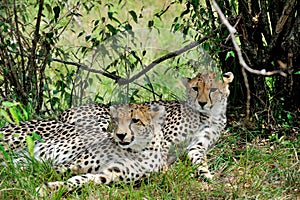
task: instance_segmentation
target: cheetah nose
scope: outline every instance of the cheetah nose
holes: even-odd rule
[[[125,133],[117,133],[116,135],[122,142],[127,134]]]
[[[202,108],[205,106],[207,102],[201,102],[199,101],[198,103],[201,107]]]

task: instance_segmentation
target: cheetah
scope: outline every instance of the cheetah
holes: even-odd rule
[[[161,130],[165,120],[165,109],[163,106],[154,104],[150,106],[131,104],[127,105],[110,106],[110,113],[113,119],[113,133],[101,132],[101,128],[82,129],[72,125],[53,120],[45,121],[30,121],[22,123],[18,126],[14,125],[9,125],[0,129],[0,133],[4,134],[0,144],[12,145],[12,149],[16,147],[20,149],[21,145],[13,146],[14,144],[32,131],[34,131],[42,136],[44,141],[35,143],[34,152],[35,158],[39,160],[51,160],[59,172],[69,171],[75,175],[66,181],[50,182],[37,189],[41,195],[45,195],[45,190],[56,190],[62,186],[69,190],[91,181],[97,184],[108,184],[112,182],[133,182],[154,172],[159,172],[165,164],[163,159],[162,148],[163,135]],[[50,135],[45,133],[51,131]]]
[[[66,110],[59,116],[59,120],[70,124],[82,127],[90,128],[95,127],[100,127],[103,131],[107,131],[110,123],[111,119],[109,108],[109,106],[102,104],[98,104],[90,103],[92,104],[83,105],[78,107],[70,108]]]
[[[164,143],[164,155],[168,155],[166,159],[169,166],[186,150],[193,165],[198,165],[197,175],[202,174],[210,179],[212,176],[207,168],[205,161],[207,151],[215,143],[226,124],[226,114],[227,100],[230,93],[229,89],[229,85],[233,80],[234,76],[232,72],[223,73],[222,78],[218,79],[216,72],[203,72],[192,78],[185,78],[183,81],[186,88],[187,96],[187,101],[161,101],[146,103],[144,105],[150,105],[154,103],[164,106],[166,110],[166,121],[163,127]],[[109,115],[106,105],[98,104],[91,104],[68,109],[61,116],[62,121],[78,126],[92,126],[101,127],[105,129],[109,128]],[[87,118],[92,118],[87,122]],[[86,119],[86,114],[88,114]]]

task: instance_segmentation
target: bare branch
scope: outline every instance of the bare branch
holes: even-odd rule
[[[208,39],[208,37],[204,36],[206,37],[203,37],[198,41],[191,42],[191,43],[178,50],[171,52],[155,60],[147,66],[137,74],[132,77],[128,79],[121,78],[118,82],[119,85],[123,85],[128,84],[132,82],[140,77],[149,71],[155,66],[160,63],[166,60],[177,56],[197,46],[201,43]]]
[[[105,70],[100,70],[89,68],[87,65],[80,63],[73,62],[61,60],[62,59],[52,58],[52,62],[53,61],[61,63],[68,65],[71,65],[79,67],[81,69],[94,73],[100,74],[107,77],[112,79],[116,81],[117,82],[120,78],[121,80],[121,77],[117,75],[110,73],[103,71]]]
[[[97,73],[112,79],[116,81],[119,85],[125,85],[131,83],[145,74],[158,64],[166,60],[177,56],[197,46],[209,38],[205,36],[206,37],[201,37],[199,41],[194,41],[192,42],[180,49],[169,53],[155,60],[138,73],[130,78],[129,79],[123,78],[115,74],[110,73],[103,70],[99,70],[90,68],[86,65],[85,64],[67,61],[55,58],[52,58],[53,61],[59,62],[64,64],[76,66],[82,69],[93,73]]]
[[[238,25],[242,16],[243,15],[239,15],[236,22],[234,26],[234,28]],[[230,34],[229,34],[225,41],[225,45],[227,43],[230,37]]]
[[[34,72],[36,77],[36,50],[39,39],[39,34],[41,22],[43,6],[44,4],[44,0],[40,0],[39,3],[39,7],[36,22],[34,33],[34,37],[32,41],[32,44],[31,51],[28,63],[28,84],[25,85],[26,89],[29,91],[33,88],[27,88],[31,86],[31,83],[33,74]],[[36,83],[36,89],[37,87],[37,81]]]
[[[251,96],[250,91],[251,93],[248,80],[247,73],[245,72],[245,68],[243,68],[241,69],[244,80],[244,82],[246,89],[247,94],[246,109],[246,119],[247,121],[250,120],[250,106]]]
[[[20,45],[18,45],[21,58],[22,74],[22,78],[23,80],[22,81],[24,86],[26,84],[25,79],[26,75],[25,68],[25,63],[23,49],[23,44],[21,43],[21,39],[20,35],[18,18],[16,4],[16,0],[14,0],[14,9],[13,7],[15,20],[16,32],[16,37],[19,44]]]
[[[231,39],[235,49],[238,56],[239,62],[241,66],[245,68],[248,72],[255,74],[268,76],[276,74],[279,74],[285,77],[288,76],[284,72],[279,70],[269,71],[268,72],[264,69],[260,70],[256,70],[249,67],[246,63],[242,55],[241,49],[240,48],[236,41],[234,33],[236,32],[236,29],[232,26],[231,25],[224,15],[219,7],[215,1],[216,0],[212,0],[213,4],[213,5],[219,16],[224,25],[226,26],[230,33]]]
[[[261,0],[260,6],[261,8],[261,12],[260,10],[262,22],[263,26],[262,31],[264,35],[264,36],[266,39],[267,43],[269,43],[271,39],[270,24],[269,22],[267,13],[268,13],[266,0]]]

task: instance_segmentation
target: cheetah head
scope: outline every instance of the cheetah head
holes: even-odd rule
[[[194,108],[200,111],[210,111],[216,103],[220,102],[223,99],[227,99],[230,93],[229,88],[229,83],[231,83],[234,77],[233,72],[228,72],[222,75],[222,78],[218,78],[216,72],[204,72],[197,75],[197,76],[191,79],[184,79],[184,83],[186,87],[187,91],[187,100],[190,105]]]
[[[155,134],[162,134],[161,129],[164,123],[165,110],[164,106],[155,105],[151,105],[150,108],[144,105],[140,104],[125,104],[123,105],[111,106],[110,111],[112,118],[114,131],[114,137],[116,142],[118,142],[119,146],[123,148],[129,148],[136,151],[139,151],[145,148],[157,135]]]

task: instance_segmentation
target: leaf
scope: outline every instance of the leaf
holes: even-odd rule
[[[112,19],[113,17],[113,12],[110,12],[109,10],[108,15],[109,19]]]
[[[16,103],[5,101],[3,103],[2,101],[2,106],[9,107],[16,105],[14,104]]]
[[[91,35],[87,35],[85,38],[86,43],[91,37]]]
[[[207,41],[205,44],[204,42],[204,47],[203,47],[205,51],[208,51],[210,47],[210,45]]]
[[[81,37],[85,32],[84,30],[82,31],[78,34],[77,38]]]
[[[228,51],[230,52],[227,52],[225,59],[226,60],[230,57],[235,57],[234,52],[232,51]]]
[[[26,137],[26,141],[27,147],[30,157],[34,157],[34,141],[32,137],[28,135]]]
[[[98,25],[100,20],[95,20],[94,25],[95,26],[97,26]]]
[[[60,14],[60,7],[59,6],[55,6],[53,9],[54,13],[54,18],[56,23],[58,19]]]
[[[124,26],[125,30],[132,30],[132,26],[129,24],[127,24]]]
[[[9,46],[14,50],[18,49],[17,48],[17,47],[16,43],[13,43]]]
[[[81,52],[84,53],[86,51],[87,47],[82,47]]]
[[[179,30],[180,26],[181,25],[177,23],[176,25],[175,23],[174,30],[175,31]]]
[[[28,113],[27,112],[21,104],[20,103],[19,108],[16,109],[16,114],[17,112],[18,119],[22,120],[20,121],[28,120]]]
[[[39,140],[37,141],[43,142],[43,141],[42,137],[38,134],[34,132],[32,132],[32,135],[34,140]]]
[[[154,25],[154,21],[153,20],[149,20],[151,21],[148,21],[148,26],[149,28],[153,26]]]
[[[135,11],[131,10],[130,12],[129,10],[129,13],[132,17],[135,22],[137,23],[138,22],[137,17],[137,13],[136,15]]]
[[[9,111],[13,119],[16,124],[20,124],[18,123],[20,122],[19,119],[18,115],[16,111],[16,107],[11,107],[10,106]]]
[[[182,18],[182,17],[190,12],[189,9],[187,9],[181,13],[180,18]]]
[[[11,119],[9,115],[5,110],[1,109],[0,110],[0,114],[4,117],[7,122],[8,120],[8,122],[13,124],[14,123]]]
[[[117,29],[110,24],[107,24],[106,26],[111,33],[116,34],[117,33]]]
[[[45,6],[48,12],[51,13],[52,13],[52,10],[50,4],[46,3]]]
[[[1,151],[6,160],[9,160],[9,156],[7,152],[6,152],[4,147],[0,144],[0,153]]]

